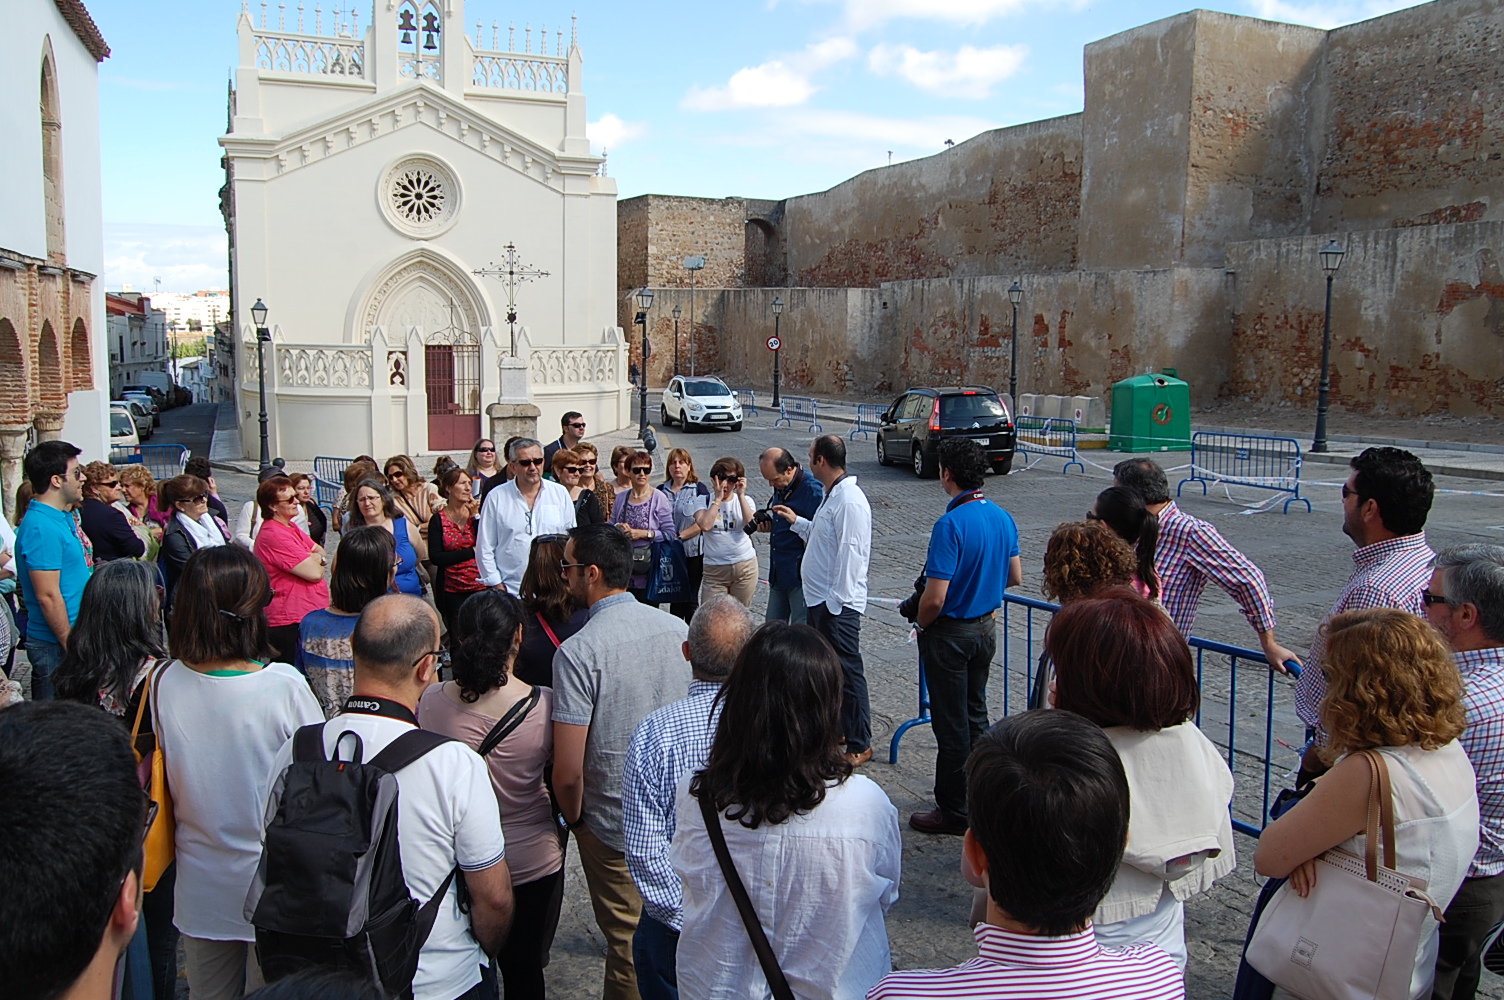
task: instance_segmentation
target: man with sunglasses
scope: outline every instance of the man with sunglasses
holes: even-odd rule
[[[1435,554],[1427,543],[1424,528],[1434,496],[1433,476],[1413,453],[1392,447],[1372,447],[1350,460],[1350,475],[1342,487],[1343,531],[1355,544],[1353,573],[1323,622],[1344,611],[1381,607],[1398,608],[1420,616],[1426,612],[1421,596],[1430,581]],[[1326,641],[1319,628],[1295,690],[1296,713],[1321,741],[1319,707],[1327,689],[1321,666],[1326,650]],[[1314,745],[1307,750],[1297,777],[1297,786],[1325,772]]]
[[[544,469],[544,448],[535,438],[517,438],[508,449],[511,478],[485,495],[481,510],[476,539],[476,557],[480,582],[487,587],[501,587],[516,595],[527,566],[531,543],[536,536],[566,532],[576,526],[576,512],[568,490],[562,485],[542,478]]]
[[[545,460],[544,469],[551,470],[554,455],[562,449],[572,449],[584,438],[587,424],[582,414],[576,411],[568,411],[561,417],[561,437],[548,445],[544,450],[543,456]]]
[[[36,491],[17,532],[16,557],[21,589],[28,613],[27,653],[32,669],[32,698],[39,701],[53,699],[52,675],[60,661],[86,584],[92,573],[92,548],[74,512],[82,502],[84,475],[77,458],[81,450],[66,441],[56,440],[39,443],[24,458],[24,473]]]

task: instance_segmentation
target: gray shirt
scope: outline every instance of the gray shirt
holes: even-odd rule
[[[682,697],[691,680],[691,669],[682,652],[688,626],[675,616],[639,602],[628,593],[603,598],[592,606],[587,625],[562,643],[554,656],[554,722],[589,726],[583,763],[584,795],[582,816],[592,833],[614,850],[624,851],[621,784],[624,758],[632,735],[639,722],[650,713]]]

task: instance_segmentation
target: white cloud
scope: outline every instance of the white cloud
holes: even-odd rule
[[[819,89],[810,79],[813,74],[857,55],[857,46],[851,38],[837,37],[812,44],[799,53],[739,70],[730,77],[726,85],[703,88],[692,86],[680,103],[683,109],[699,111],[714,111],[760,107],[788,107],[803,104]]]
[[[1246,5],[1250,13],[1261,18],[1328,29],[1415,6],[1425,0],[1336,0],[1330,3],[1297,3],[1286,0],[1254,0]]]
[[[940,95],[978,99],[989,97],[992,85],[1012,75],[1019,69],[1029,52],[1027,45],[1004,45],[986,48],[963,45],[957,52],[922,51],[911,46],[879,44],[869,53],[868,66],[875,74],[900,76],[921,89]]]
[[[593,152],[615,149],[622,144],[641,137],[647,133],[646,123],[628,122],[609,112],[596,121],[587,123],[587,133]]]
[[[994,19],[1012,14],[1027,6],[1033,5],[1078,10],[1086,6],[1087,0],[842,0],[846,21],[855,31],[869,28],[894,19],[936,20],[959,25],[980,25]]]
[[[161,277],[163,291],[186,292],[228,286],[225,230],[221,227],[159,224],[104,223],[104,280],[107,288],[114,290],[127,283],[140,292],[154,290],[153,278]]]

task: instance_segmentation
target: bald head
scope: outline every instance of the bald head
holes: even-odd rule
[[[695,679],[719,683],[725,679],[754,629],[754,623],[749,610],[736,599],[727,594],[718,594],[701,603],[692,617],[685,645]]]
[[[364,677],[385,685],[402,684],[412,673],[424,655],[438,649],[440,636],[439,619],[431,606],[415,596],[396,594],[382,596],[370,602],[360,614],[351,641],[357,683]]]

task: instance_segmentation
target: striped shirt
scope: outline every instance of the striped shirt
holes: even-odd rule
[[[1044,1000],[1184,1000],[1184,979],[1173,958],[1154,945],[1140,944],[1123,949],[1105,949],[1098,945],[1092,928],[1062,937],[1030,936],[983,923],[974,927],[979,956],[952,969],[899,971],[888,974],[867,994],[867,1000],[903,1000],[907,998],[935,997]]]
[[[1454,659],[1464,679],[1467,726],[1460,741],[1475,771],[1480,814],[1479,848],[1467,873],[1469,878],[1504,874],[1504,646],[1456,653]]]
[[[1429,584],[1434,556],[1423,531],[1414,535],[1400,536],[1358,548],[1353,554],[1354,572],[1323,622],[1344,611],[1372,608],[1396,608],[1424,617],[1421,591]],[[1296,688],[1295,700],[1298,716],[1310,727],[1319,728],[1319,708],[1327,688],[1320,668],[1327,648],[1325,638],[1318,629]]]
[[[1223,538],[1212,524],[1187,514],[1171,500],[1159,513],[1159,535],[1154,566],[1161,582],[1161,602],[1177,628],[1187,637],[1191,636],[1200,598],[1209,581],[1214,582],[1231,596],[1256,632],[1272,631],[1276,624],[1273,602],[1263,574],[1257,566]]]
[[[648,714],[635,729],[627,750],[622,777],[623,817],[626,863],[650,917],[678,932],[682,926],[682,885],[669,860],[669,849],[676,827],[675,801],[678,783],[684,775],[703,768],[708,757],[720,709],[716,699],[720,684],[697,680],[691,682],[688,696]]]

